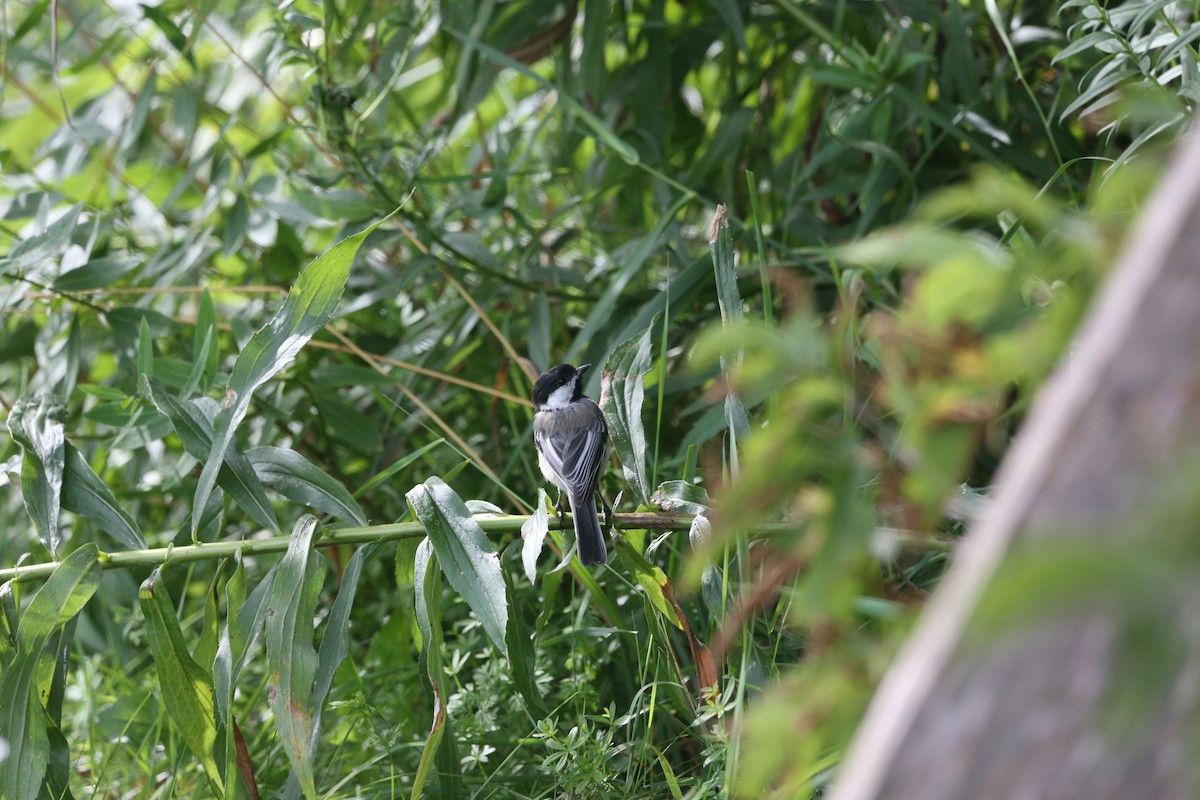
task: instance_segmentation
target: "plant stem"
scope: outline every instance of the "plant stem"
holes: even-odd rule
[[[99,553],[102,569],[162,566],[171,563],[185,563],[232,557],[238,553],[247,556],[283,552],[289,545],[290,535],[261,538]],[[354,545],[425,536],[425,530],[419,522],[407,522],[359,527],[325,528],[315,547]],[[615,528],[628,530],[689,531],[692,520],[691,516],[648,513],[620,513],[613,516]],[[951,542],[919,533],[894,529],[880,529],[875,532],[887,547],[916,550],[948,551],[952,546]],[[60,564],[56,560],[0,569],[0,583],[36,581],[47,579]],[[528,517],[523,514],[475,518],[476,523],[488,534],[517,534]],[[795,524],[784,522],[769,522],[758,525],[751,533],[763,535],[794,529]],[[550,520],[551,529],[567,528],[572,524],[569,515]]]

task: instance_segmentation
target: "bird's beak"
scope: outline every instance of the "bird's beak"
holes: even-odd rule
[[[585,372],[591,368],[592,364],[581,364],[577,369],[577,376],[582,377]]]

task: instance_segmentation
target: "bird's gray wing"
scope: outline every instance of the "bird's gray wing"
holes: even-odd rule
[[[592,428],[569,432],[553,432],[537,436],[536,443],[549,464],[562,478],[570,493],[578,498],[589,498],[595,493],[607,446],[607,433],[605,429]]]

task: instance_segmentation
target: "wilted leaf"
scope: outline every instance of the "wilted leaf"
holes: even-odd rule
[[[536,583],[536,564],[549,528],[549,517],[547,507],[548,499],[544,489],[539,488],[537,502],[533,512],[522,525],[521,531],[522,541],[522,562],[526,575],[531,583]]]

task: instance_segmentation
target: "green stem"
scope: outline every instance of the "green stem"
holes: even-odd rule
[[[290,536],[274,537],[99,553],[100,564],[104,570],[138,567],[149,567],[226,558],[241,552],[243,556],[285,552],[290,542]],[[422,537],[426,532],[419,522],[407,522],[362,527],[326,528],[314,547],[329,547]],[[628,530],[689,531],[692,520],[691,516],[644,513],[623,513],[614,515],[614,528]],[[946,551],[953,547],[949,541],[912,532],[881,528],[875,533],[894,547],[905,549]],[[0,570],[0,584],[7,581],[22,582],[47,579],[60,564],[56,560],[23,565]],[[528,517],[521,514],[474,519],[484,531],[491,534],[517,534]],[[755,527],[753,534],[764,535],[795,529],[794,523],[770,522]],[[551,529],[561,529],[572,525],[569,515],[550,520]]]

